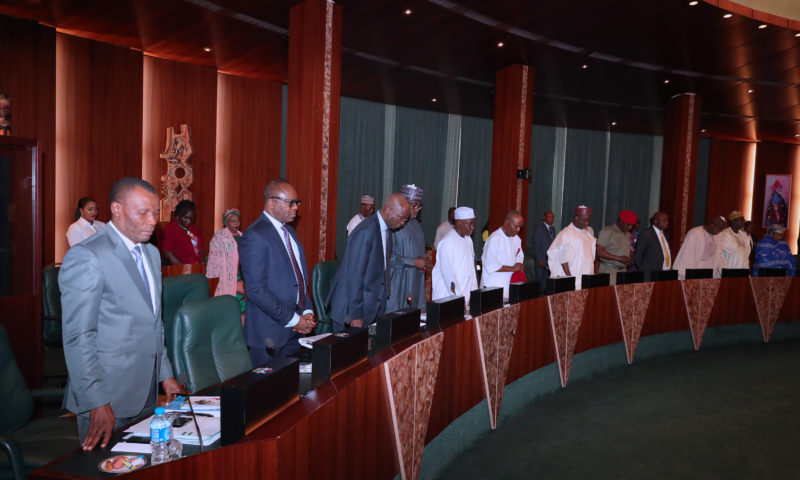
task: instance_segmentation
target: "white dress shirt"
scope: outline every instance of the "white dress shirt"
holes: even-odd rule
[[[136,246],[142,245],[141,250],[141,255],[148,282],[152,306],[155,315],[157,309],[156,298],[156,294],[157,294],[154,282],[154,274],[151,266],[148,261],[143,244],[139,243],[135,243],[119,231],[111,220],[108,224],[113,230],[122,240],[135,262],[136,260],[136,255],[132,252]]]
[[[104,223],[96,220],[90,224],[85,218],[81,217],[69,226],[66,235],[70,247],[88,238],[103,229],[105,225]]]
[[[284,232],[282,228],[284,224],[270,215],[265,210],[263,213],[277,231],[288,257],[290,253],[285,241]],[[300,266],[301,276],[303,273],[302,265],[300,259],[298,246],[293,237],[289,234],[289,238],[291,243],[294,256],[297,263]],[[294,313],[292,320],[285,325],[286,328],[294,327],[300,321],[300,314]],[[302,314],[314,313],[312,309],[305,309]],[[299,290],[296,297],[296,301],[299,301]],[[307,287],[307,279],[302,279]]]

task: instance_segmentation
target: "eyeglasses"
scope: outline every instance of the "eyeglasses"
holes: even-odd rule
[[[291,200],[276,196],[271,196],[270,199],[273,199],[282,201],[288,204],[289,204],[290,209],[292,207],[299,207],[301,203],[301,200],[297,199],[295,199]]]

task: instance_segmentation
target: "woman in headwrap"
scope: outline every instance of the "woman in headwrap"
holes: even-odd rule
[[[240,301],[240,309],[243,314],[245,308],[244,289],[239,265],[238,248],[238,243],[241,238],[242,233],[239,229],[241,225],[241,216],[239,210],[232,208],[225,211],[223,215],[223,228],[215,232],[210,243],[206,274],[207,278],[219,278],[219,282],[214,295],[233,295]]]
[[[770,198],[768,204],[765,214],[764,226],[768,227],[774,224],[779,224],[784,226],[788,226],[788,207],[784,197],[781,195],[782,185],[777,178],[771,188]]]
[[[753,270],[753,276],[758,276],[760,268],[781,268],[786,270],[787,276],[792,277],[795,275],[795,260],[787,243],[783,238],[787,227],[777,224],[773,224],[768,228],[768,233],[763,239],[758,242],[755,252],[756,261]]]

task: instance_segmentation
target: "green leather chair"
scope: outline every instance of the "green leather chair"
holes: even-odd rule
[[[173,321],[176,313],[180,307],[190,302],[209,298],[209,284],[207,279],[203,274],[195,274],[179,275],[163,278],[162,283],[162,319],[164,327],[165,337],[165,345],[167,345],[169,357],[174,367],[175,359],[173,353],[169,348],[172,343]]]
[[[243,333],[239,303],[235,297],[228,295],[222,295],[198,301],[190,302],[179,308],[175,315],[172,328],[171,342],[168,347],[176,376],[183,372],[187,377],[189,391],[196,392],[252,369],[252,364]]]
[[[60,268],[60,264],[50,264],[42,270],[42,301],[43,305],[42,318],[42,333],[45,344],[59,346],[62,344],[61,305],[61,295],[58,283],[58,276]]]
[[[311,294],[315,310],[317,321],[316,334],[328,333],[332,332],[332,322],[325,308],[325,302],[332,286],[334,278],[339,267],[340,262],[336,260],[317,263],[313,268],[311,276]]]
[[[64,418],[60,417],[32,419],[34,407],[34,397],[63,397],[63,390],[59,389],[29,391],[15,359],[4,327],[0,325],[0,396],[3,400],[3,413],[0,417],[0,479],[12,478],[16,480],[23,480],[29,471],[53,460],[58,457],[78,448],[77,428],[75,418]]]

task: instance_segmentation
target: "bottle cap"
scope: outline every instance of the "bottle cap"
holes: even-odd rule
[[[165,408],[163,407],[159,407],[155,408],[155,414],[157,415],[161,415],[165,413]]]

